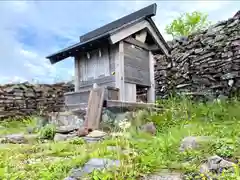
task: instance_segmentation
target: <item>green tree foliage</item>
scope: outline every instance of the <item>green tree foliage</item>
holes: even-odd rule
[[[169,34],[173,36],[173,38],[184,36],[187,36],[193,33],[203,29],[209,26],[210,24],[210,22],[208,20],[208,15],[204,13],[196,11],[195,11],[191,13],[186,13],[182,14],[177,18],[173,20],[170,24],[166,26],[165,30],[167,34]]]

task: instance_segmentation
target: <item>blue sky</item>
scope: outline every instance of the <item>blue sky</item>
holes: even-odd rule
[[[50,83],[62,80],[67,80],[73,76],[73,59],[68,59],[52,66],[45,57],[50,54],[63,48],[79,41],[79,36],[87,32],[119,18],[154,2],[147,1],[59,1],[6,1],[0,3],[0,79],[0,83],[6,83],[24,81],[34,81]],[[154,19],[160,31],[166,40],[172,39],[164,33],[165,26],[181,13],[197,10],[208,13],[210,21],[215,22],[227,19],[234,15],[240,8],[240,1],[157,1],[157,14]]]

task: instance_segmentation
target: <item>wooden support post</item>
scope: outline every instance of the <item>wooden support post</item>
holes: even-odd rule
[[[125,89],[126,87],[125,92],[125,101],[130,102],[135,102],[137,101],[136,96],[137,98],[136,84],[129,83],[125,83]]]
[[[119,100],[124,101],[125,99],[125,89],[124,72],[124,43],[122,40],[119,44],[119,49],[115,60],[116,74],[116,86],[119,90]]]
[[[77,57],[74,58],[75,70],[75,75],[74,86],[75,92],[78,92],[80,87],[79,88],[80,84],[80,59]]]
[[[146,102],[150,103],[154,103],[155,101],[155,85],[154,70],[154,59],[153,55],[151,51],[149,51],[149,67],[150,77],[150,81],[151,85],[149,89],[148,88],[147,97],[148,101]]]

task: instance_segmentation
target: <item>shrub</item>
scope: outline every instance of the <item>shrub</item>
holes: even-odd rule
[[[233,142],[222,139],[218,139],[218,140],[214,142],[213,147],[213,152],[214,150],[216,154],[222,157],[232,157],[234,153],[236,148],[235,147],[234,143]]]
[[[53,139],[56,132],[56,129],[54,125],[49,124],[45,126],[40,130],[40,138],[43,139]]]

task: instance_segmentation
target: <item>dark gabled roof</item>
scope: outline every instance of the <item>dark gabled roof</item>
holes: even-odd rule
[[[133,13],[123,17],[119,19],[101,27],[86,34],[82,36],[80,36],[80,42],[83,42],[91,39],[102,34],[104,34],[122,26],[137,19],[145,17],[145,18],[155,16],[156,14],[157,5],[155,3],[153,4],[148,6]]]
[[[56,63],[66,58],[73,56],[80,51],[89,49],[95,47],[104,41],[108,42],[108,38],[111,34],[120,29],[129,25],[131,25],[138,22],[143,19],[147,19],[151,24],[151,17],[156,15],[156,11],[157,7],[156,3],[153,4],[148,6],[140,10],[128,15],[121,18],[108,24],[88,33],[80,37],[80,42],[73,45],[55,53],[46,57],[47,58],[49,59],[52,64]],[[159,37],[165,42],[157,28],[153,22],[154,27],[158,33]],[[167,43],[166,46],[168,47]]]

